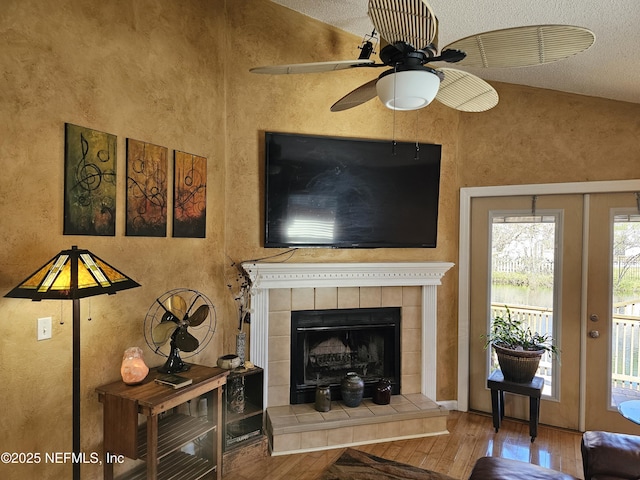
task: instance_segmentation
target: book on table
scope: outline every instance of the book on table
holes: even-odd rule
[[[167,375],[162,375],[156,378],[154,382],[165,385],[170,386],[175,389],[183,387],[192,384],[192,379],[182,376],[175,374],[165,374]]]

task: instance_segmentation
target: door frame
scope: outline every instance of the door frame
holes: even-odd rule
[[[469,372],[470,264],[471,248],[470,241],[471,203],[473,198],[487,197],[566,194],[586,194],[584,205],[584,218],[583,233],[588,233],[588,194],[603,193],[640,192],[640,179],[624,180],[516,185],[477,187],[464,187],[460,189],[459,257],[458,262],[459,271],[458,320],[458,365],[457,410],[468,411],[469,405]],[[587,269],[587,257],[583,255],[582,285],[580,314],[581,320],[580,333],[581,337],[580,352],[580,386],[579,429],[584,431],[585,421],[585,391],[587,323],[586,303]],[[583,252],[588,251],[588,235],[583,235]]]

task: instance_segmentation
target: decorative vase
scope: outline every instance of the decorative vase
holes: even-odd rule
[[[315,409],[320,412],[326,412],[330,411],[331,407],[331,393],[329,385],[324,384],[322,385],[317,385],[315,395]]]
[[[357,407],[362,401],[364,389],[364,381],[358,376],[356,372],[348,372],[342,380],[340,389],[343,402],[347,407]]]
[[[375,384],[372,399],[374,403],[382,405],[387,405],[390,403],[392,386],[390,381],[386,379],[381,379]]]
[[[236,354],[240,360],[240,367],[244,367],[245,363],[246,339],[246,333],[242,332],[236,333]]]
[[[238,413],[236,414],[244,413],[245,407],[245,392],[244,377],[237,376],[231,379],[227,387],[228,389],[228,409],[233,413]]]
[[[509,349],[493,344],[501,371],[505,380],[515,383],[530,383],[533,379],[538,369],[539,363],[545,350],[532,351],[528,350],[515,350]]]

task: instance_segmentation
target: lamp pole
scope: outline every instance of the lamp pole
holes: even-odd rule
[[[81,350],[80,337],[80,299],[74,297],[72,301],[73,316],[72,351],[73,372],[72,385],[72,407],[73,425],[72,429],[74,461],[73,462],[73,480],[80,480],[80,469],[81,465],[80,460],[80,432],[81,428],[80,415],[81,408],[80,407],[81,394],[80,389],[80,354]],[[76,258],[71,265],[71,283],[74,291],[77,291],[78,277],[78,263]]]

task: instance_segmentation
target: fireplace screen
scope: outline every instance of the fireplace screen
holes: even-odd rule
[[[291,379],[291,404],[314,402],[316,385],[323,384],[330,385],[333,400],[340,399],[339,383],[347,372],[354,371],[365,380],[365,397],[372,395],[372,386],[382,378],[390,380],[392,384],[392,393],[397,394],[400,390],[400,308],[374,308],[369,309],[305,311],[292,312]]]

